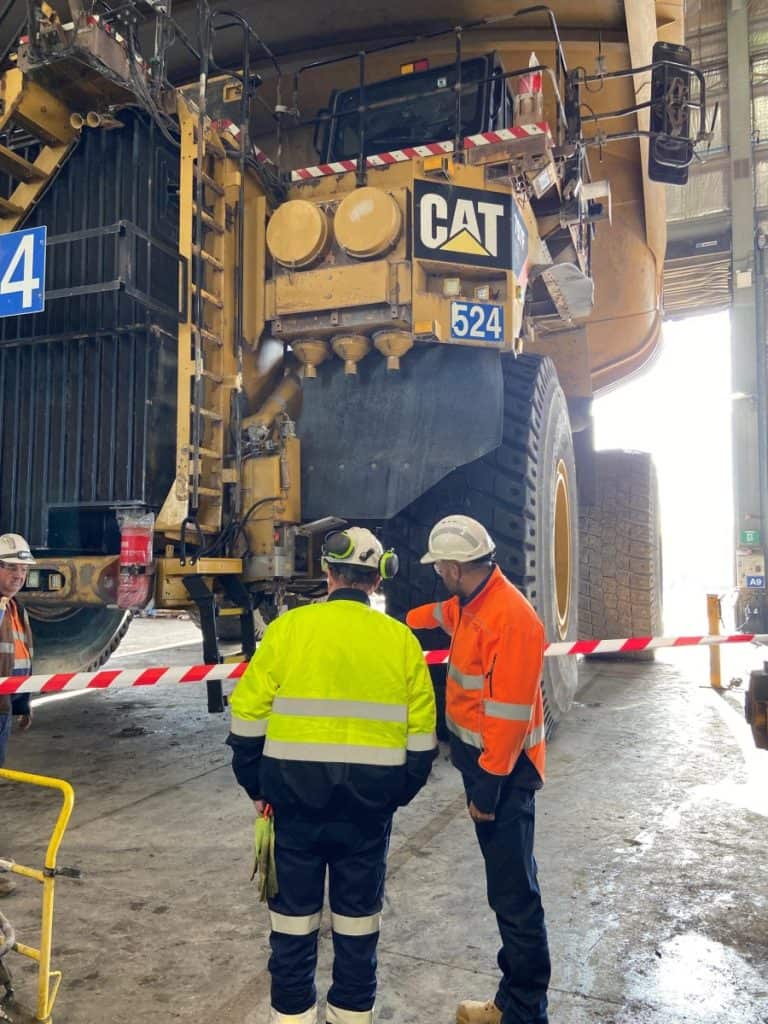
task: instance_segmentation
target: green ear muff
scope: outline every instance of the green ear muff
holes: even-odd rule
[[[398,556],[394,550],[388,550],[382,555],[379,561],[378,571],[382,580],[388,581],[394,578],[397,574],[399,570],[399,560]]]
[[[347,558],[354,552],[354,543],[351,537],[344,531],[337,531],[328,534],[324,539],[322,551],[322,557],[326,558],[342,560]]]
[[[346,531],[337,531],[327,534],[324,540],[321,555],[323,567],[329,562],[345,561],[354,553],[355,548],[354,541]],[[380,577],[386,581],[393,579],[399,571],[399,559],[395,551],[391,549],[382,554],[378,561],[376,568]],[[371,549],[368,555],[361,556],[366,558],[374,554],[374,549]]]

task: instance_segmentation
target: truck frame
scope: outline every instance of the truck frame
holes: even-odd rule
[[[196,36],[184,28],[183,10],[126,3],[98,15],[71,2],[70,20],[39,3],[3,74],[0,168],[7,176],[0,231],[46,224],[49,258],[44,312],[2,321],[0,371],[5,401],[24,396],[2,426],[0,522],[30,539],[39,561],[24,593],[44,665],[72,669],[99,665],[119,642],[132,607],[190,608],[202,627],[205,661],[220,661],[219,640],[238,638],[249,655],[265,622],[286,607],[321,596],[320,546],[325,532],[349,520],[370,525],[400,553],[401,573],[387,588],[388,609],[397,615],[435,593],[437,579],[418,564],[430,525],[444,513],[465,512],[483,520],[497,540],[499,564],[536,606],[551,640],[657,632],[661,624],[659,521],[652,463],[641,453],[593,453],[590,414],[592,396],[642,367],[659,342],[664,182],[683,184],[696,147],[710,134],[704,81],[683,45],[629,28],[629,50],[643,54],[639,66],[617,66],[625,47],[605,53],[600,33],[576,35],[574,68],[552,9],[537,6],[304,59],[279,60],[241,13],[198,4]],[[549,726],[568,708],[576,683],[573,660],[549,659],[543,690]],[[175,44],[197,65],[194,78],[172,61]],[[209,684],[210,710],[224,708],[220,686]],[[531,56],[547,47],[552,64]]]

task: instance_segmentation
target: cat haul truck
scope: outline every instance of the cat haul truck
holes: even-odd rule
[[[312,9],[289,0],[271,15],[271,48],[237,11],[139,3],[63,11],[36,4],[20,40],[6,50],[0,148],[2,232],[47,227],[46,308],[1,321],[0,361],[3,401],[0,523],[30,539],[39,562],[23,595],[35,629],[40,666],[68,669],[99,665],[120,641],[132,608],[189,608],[203,629],[205,660],[219,659],[218,640],[237,635],[250,652],[260,626],[285,607],[323,595],[319,555],[324,533],[345,521],[370,524],[400,555],[401,570],[385,592],[393,615],[434,596],[438,580],[417,561],[434,520],[455,511],[481,518],[497,541],[499,565],[534,603],[552,640],[657,633],[661,624],[659,525],[653,467],[644,454],[592,451],[590,409],[593,396],[642,368],[659,344],[665,182],[683,184],[697,144],[708,135],[704,82],[679,39],[679,10],[653,2],[566,4],[479,15],[475,3],[459,3],[453,23],[425,4],[417,26],[406,3],[387,5],[388,23],[330,0]],[[576,684],[574,659],[549,659],[544,687],[549,724],[566,711]],[[221,695],[212,684],[208,706],[221,708]]]

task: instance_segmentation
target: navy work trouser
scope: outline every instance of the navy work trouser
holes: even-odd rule
[[[278,895],[269,901],[272,953],[269,963],[272,1007],[286,1015],[303,1013],[316,1003],[315,973],[317,960],[317,942],[322,910],[326,869],[329,877],[329,897],[334,949],[333,983],[328,993],[328,1003],[341,1010],[364,1012],[373,1009],[376,990],[377,947],[383,899],[387,856],[392,820],[391,814],[358,821],[320,821],[275,813]]]
[[[498,955],[498,964],[503,976],[494,1001],[502,1011],[502,1024],[547,1024],[547,992],[551,971],[547,935],[534,855],[535,791],[507,786],[503,791],[492,822],[476,823],[475,830],[485,862],[488,902],[496,915],[502,942]]]

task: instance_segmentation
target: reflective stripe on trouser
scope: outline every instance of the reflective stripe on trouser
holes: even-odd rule
[[[382,905],[391,817],[370,818],[363,821],[321,821],[281,815],[278,809],[275,816],[278,895],[268,902],[273,921],[269,967],[272,977],[272,1006],[282,1014],[300,1014],[316,1003],[315,972],[317,957],[317,930],[310,931],[322,902],[326,868],[329,874],[329,894],[334,947],[333,983],[327,997],[335,1012],[368,1014],[373,1006],[376,989],[376,950],[379,918]],[[365,1018],[337,1018],[341,1020],[369,1020]]]
[[[339,1008],[334,1006],[329,1002],[326,1007],[326,1020],[327,1024],[372,1024],[373,1020],[373,1008],[367,1011],[352,1011]]]
[[[317,1024],[317,1006],[314,1005],[303,1013],[297,1014],[285,1014],[281,1013],[272,1007],[270,1013],[269,1024]]]

